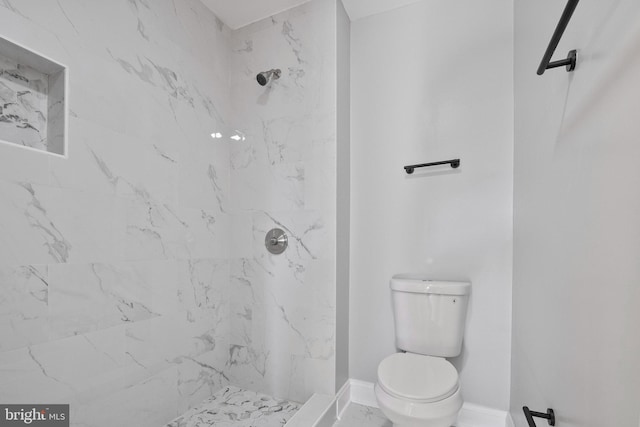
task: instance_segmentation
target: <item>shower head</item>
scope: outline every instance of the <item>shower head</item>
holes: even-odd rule
[[[270,79],[276,80],[280,78],[281,74],[281,70],[279,69],[273,69],[268,71],[262,72],[257,75],[257,80],[260,85],[263,86],[267,85],[269,83]]]

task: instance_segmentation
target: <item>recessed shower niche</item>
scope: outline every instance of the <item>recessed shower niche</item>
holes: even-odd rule
[[[66,67],[5,39],[0,37],[0,142],[7,143],[60,156],[66,156],[66,103],[67,71]]]

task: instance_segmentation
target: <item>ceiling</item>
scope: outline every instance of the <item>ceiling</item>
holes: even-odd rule
[[[223,21],[232,29],[236,29],[304,3],[310,0],[200,0],[210,9]],[[368,16],[387,11],[416,2],[421,0],[342,0],[346,10],[352,21]]]
[[[351,20],[353,21],[372,15],[388,11],[420,1],[421,0],[342,0]]]
[[[310,0],[200,0],[210,9],[224,22],[232,29],[236,29],[304,3]]]

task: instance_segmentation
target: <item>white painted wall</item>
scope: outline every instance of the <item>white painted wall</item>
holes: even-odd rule
[[[461,381],[466,401],[504,410],[509,406],[512,249],[513,63],[512,1],[494,0],[481,2],[436,0],[418,3],[390,12],[352,22],[352,171],[350,349],[350,373],[352,378],[375,382],[378,362],[395,351],[389,280],[395,272],[426,272],[439,279],[470,279],[473,287],[463,354],[454,361],[461,374]],[[457,157],[462,159],[461,169],[442,168],[416,172],[412,177],[404,174],[403,165]]]
[[[540,78],[534,73],[564,6],[564,2],[516,0],[515,5],[515,109],[516,113],[513,322],[513,357],[511,411],[518,427],[527,426],[520,407],[527,405],[540,411],[552,406],[557,411],[558,425],[569,427],[635,426],[638,421],[640,394],[640,340],[637,330],[639,324],[640,276],[640,170],[637,166],[640,150],[640,5],[636,0],[620,0],[608,2],[581,2],[558,49],[557,58],[563,58],[569,49],[576,48],[580,54],[577,70],[570,74],[562,70],[551,70]]]

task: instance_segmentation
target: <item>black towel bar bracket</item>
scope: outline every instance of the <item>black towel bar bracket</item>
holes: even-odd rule
[[[546,413],[542,413],[534,411],[530,411],[528,407],[524,405],[523,411],[529,427],[537,427],[533,417],[541,418],[547,420],[550,426],[555,426],[555,414],[553,409],[548,408]]]
[[[419,168],[450,164],[452,168],[457,169],[460,165],[460,159],[453,159],[451,160],[420,164],[404,166],[404,168],[407,174],[414,174],[415,169]]]
[[[541,75],[548,69],[566,66],[567,73],[568,72],[575,70],[577,59],[577,50],[571,50],[566,59],[552,62],[551,59],[578,4],[579,0],[568,0],[568,2],[557,26],[554,32],[537,71],[537,75]]]
[[[567,58],[563,60],[553,61],[548,64],[545,69],[549,69],[556,68],[564,66],[566,67],[566,71],[569,72],[575,70],[576,66],[577,58],[577,50],[571,50],[568,54]],[[540,75],[543,73],[537,73]]]

